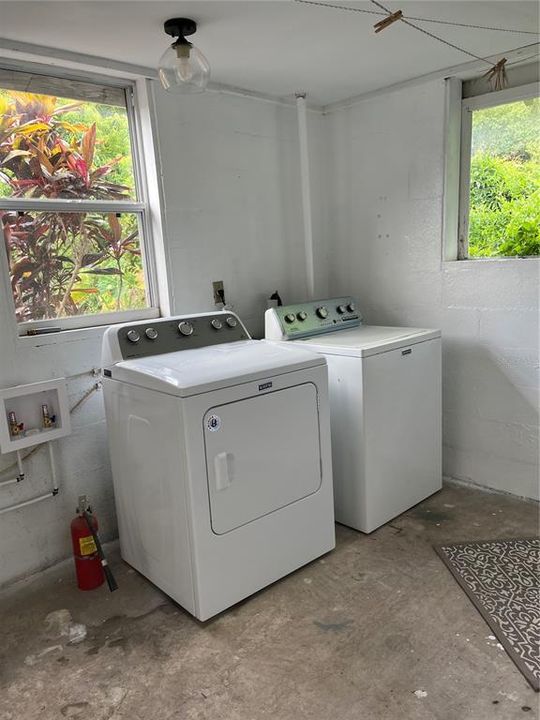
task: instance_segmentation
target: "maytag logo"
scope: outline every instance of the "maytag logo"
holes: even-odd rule
[[[266,383],[261,384],[258,386],[260,391],[266,390],[272,387],[272,382],[268,382]]]

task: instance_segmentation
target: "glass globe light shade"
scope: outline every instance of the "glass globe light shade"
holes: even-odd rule
[[[210,76],[210,66],[204,55],[194,46],[186,41],[173,43],[165,52],[160,59],[158,72],[160,81],[166,91],[178,93],[191,93],[204,92]]]

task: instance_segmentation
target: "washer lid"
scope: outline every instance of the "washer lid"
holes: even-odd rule
[[[302,345],[321,353],[328,354],[364,357],[381,353],[440,337],[440,330],[434,330],[415,328],[392,327],[363,325],[359,327],[295,341],[295,346]]]
[[[325,364],[326,360],[312,351],[291,345],[276,344],[257,340],[249,340],[169,353],[120,362],[111,368],[111,375],[113,379],[164,393],[185,397],[211,391],[221,388]]]

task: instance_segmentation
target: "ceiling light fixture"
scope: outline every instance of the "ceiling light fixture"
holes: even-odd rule
[[[186,37],[195,33],[197,28],[196,22],[186,18],[176,18],[165,21],[164,26],[165,32],[176,39],[165,52],[159,60],[159,77],[164,90],[175,93],[191,93],[204,92],[210,76],[210,67],[205,57]]]

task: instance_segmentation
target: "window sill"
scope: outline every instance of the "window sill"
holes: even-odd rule
[[[71,342],[79,342],[89,339],[100,340],[105,330],[112,325],[122,324],[134,322],[148,321],[160,317],[159,308],[148,308],[143,311],[126,311],[122,313],[111,313],[112,317],[104,321],[101,315],[101,321],[92,325],[75,327],[64,326],[57,332],[32,335],[23,334],[16,337],[21,348],[27,348],[61,344]],[[54,326],[56,321],[51,320],[49,325]],[[67,321],[75,319],[70,317]]]
[[[527,257],[508,257],[486,258],[481,258],[462,260],[446,260],[442,262],[442,266],[443,270],[450,270],[467,269],[499,265],[512,265],[521,264],[525,261],[538,260],[540,259],[538,256],[531,256]]]
[[[109,325],[101,325],[83,328],[69,329],[64,329],[58,332],[38,335],[18,335],[17,339],[20,349],[27,349],[45,346],[58,345],[71,342],[79,342],[87,340],[92,340],[101,341],[101,337]]]

